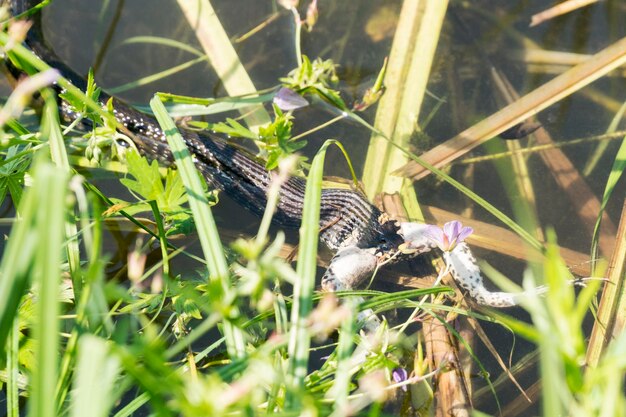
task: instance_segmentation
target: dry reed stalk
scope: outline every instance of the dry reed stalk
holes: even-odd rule
[[[177,0],[178,4],[206,54],[212,66],[216,72],[229,96],[238,96],[257,93],[257,91],[252,81],[248,75],[209,0]],[[256,105],[241,110],[247,125],[253,131],[260,126],[271,122],[270,118],[262,105]]]
[[[459,356],[458,347],[454,342],[454,338],[450,335],[446,326],[435,317],[427,314],[422,321],[424,338],[426,346],[426,354],[430,367],[430,371],[442,368],[446,369],[451,365],[451,371],[438,373],[434,378],[437,384],[434,384],[435,408],[437,416],[468,416],[471,408],[470,400],[467,395],[468,391],[466,388],[461,366],[457,359]],[[406,213],[398,194],[384,194],[382,197],[383,209],[399,220],[406,220]]]
[[[564,72],[573,66],[582,63],[590,58],[590,54],[584,54],[560,51],[555,51],[538,48],[526,48],[528,49],[514,51],[510,54],[510,58],[525,64],[529,73],[558,74]],[[608,75],[613,76],[626,77],[626,68],[623,65]]]
[[[604,286],[596,318],[587,350],[587,364],[592,367],[598,364],[601,355],[611,340],[624,331],[626,326],[626,206],[625,200],[616,237],[616,242],[614,252],[608,267],[607,276],[609,282]]]
[[[433,317],[423,321],[423,331],[425,340],[427,356],[429,360],[431,369],[450,369],[446,372],[441,372],[434,377],[436,390],[435,395],[436,404],[435,407],[435,415],[438,417],[470,417],[471,405],[468,398],[464,397],[465,389],[464,379],[460,372],[459,365],[455,353],[456,347],[451,338],[447,330],[446,326]]]
[[[623,38],[593,56],[587,61],[558,76],[487,118],[467,129],[451,139],[421,155],[420,159],[437,168],[442,168],[488,140],[493,138],[502,132],[518,124],[571,94],[577,91],[616,68],[626,63],[626,38]],[[411,161],[393,174],[420,180],[431,172],[415,161]]]
[[[561,149],[555,147],[539,152],[540,156],[552,175],[559,188],[565,193],[589,235],[593,236],[595,222],[601,207],[601,203],[578,170]],[[611,252],[613,247],[613,237],[615,233],[615,227],[607,214],[603,213],[602,227],[600,231],[599,244],[602,253],[608,256]],[[507,100],[513,101],[519,99],[519,95],[508,80],[503,74],[498,74],[499,80],[502,84],[502,89],[506,90]],[[532,134],[539,145],[550,145],[555,144],[549,133],[544,129],[540,129]],[[522,171],[521,175],[528,175],[528,172]]]
[[[512,209],[519,224],[534,235],[539,240],[544,240],[543,231],[540,224],[537,209],[537,202],[530,173],[526,162],[527,158],[522,155],[514,153],[510,158],[510,162],[512,169],[512,177],[507,183],[516,185],[513,190],[506,190],[507,194],[515,196],[515,191],[521,198],[514,203],[513,198],[510,197]],[[520,98],[505,75],[492,66],[491,73],[493,81],[501,98],[507,105]],[[520,141],[506,141],[505,144],[509,151],[514,152],[521,149]]]
[[[554,6],[532,16],[531,19],[530,27],[538,25],[546,21],[586,6],[598,2],[598,0],[567,0],[555,6]]]
[[[564,191],[590,237],[593,235],[594,225],[601,206],[600,202],[578,170],[566,155],[557,147],[539,152],[544,164],[548,167],[559,187]],[[615,225],[604,211],[599,238],[599,249],[606,257],[612,252],[614,245]],[[552,139],[545,129],[541,129],[534,133],[538,144],[545,145],[553,143]]]
[[[385,136],[374,134],[371,139],[364,168],[363,181],[365,185],[366,194],[371,197],[380,192],[403,192],[403,201],[412,216],[418,215],[419,209],[415,204],[416,197],[412,186],[402,179],[387,174],[407,163],[407,157],[392,144],[406,148],[416,126],[432,63],[448,4],[447,0],[442,1],[404,0],[389,59],[385,79],[386,91],[378,106],[374,127]]]

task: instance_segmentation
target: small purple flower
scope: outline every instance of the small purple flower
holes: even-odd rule
[[[392,372],[392,377],[395,382],[398,383],[406,381],[408,378],[408,374],[405,368],[397,367]],[[408,386],[404,385],[401,387],[403,391],[407,392],[407,387]]]
[[[436,243],[442,251],[452,251],[457,244],[463,242],[469,235],[473,233],[473,229],[470,227],[463,227],[459,221],[454,220],[446,223],[443,227],[443,229],[437,226],[431,225],[426,229],[425,235]]]
[[[289,111],[308,106],[309,104],[307,100],[294,91],[285,87],[281,87],[272,100],[281,110],[285,111]]]

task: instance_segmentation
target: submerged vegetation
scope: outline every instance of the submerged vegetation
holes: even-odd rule
[[[165,169],[139,155],[111,115],[113,105],[98,106],[99,89],[90,71],[86,91],[78,90],[21,44],[28,27],[3,11],[0,44],[8,61],[28,74],[8,95],[0,112],[1,135],[0,194],[5,232],[0,272],[0,407],[8,416],[163,415],[333,415],[469,415],[473,408],[495,415],[626,416],[624,385],[626,342],[623,281],[626,276],[626,211],[622,173],[626,169],[625,94],[626,40],[623,25],[626,10],[617,1],[588,6],[607,13],[614,26],[589,41],[595,55],[557,53],[530,40],[531,30],[518,24],[527,7],[443,1],[349,2],[288,1],[244,2],[250,10],[211,9],[218,1],[177,1],[182,26],[198,38],[188,42],[155,36],[127,37],[119,45],[145,45],[195,57],[105,91],[120,93],[142,86],[149,89],[192,66],[207,62],[227,98],[195,98],[167,92],[157,93],[142,108],[156,117],[176,158],[176,169]],[[447,269],[439,262],[440,275],[421,272],[429,265],[413,265],[411,273],[379,271],[366,289],[328,294],[317,291],[316,279],[329,256],[318,248],[320,191],[326,174],[342,174],[395,217],[441,224],[461,218],[476,231],[468,242],[524,261],[505,263],[506,275],[523,275],[523,288],[547,285],[546,296],[525,298],[520,308],[504,311],[483,310],[439,284]],[[215,131],[255,150],[275,174],[264,216],[248,230],[198,174],[173,118],[189,127]],[[299,239],[271,227],[280,185],[291,175],[306,175],[306,197]],[[592,35],[600,18],[582,8],[554,18],[549,11],[533,19],[533,26],[548,25],[545,45],[555,44],[560,26],[585,15]],[[102,49],[106,51],[125,2],[103,2],[99,15]],[[60,120],[53,83],[64,89],[62,96],[84,119],[67,125]],[[491,61],[500,37],[513,40],[505,70]],[[374,332],[363,329],[359,313],[372,308],[384,321]],[[520,290],[485,262],[483,272],[504,290]],[[285,55],[284,44],[271,45],[277,32],[294,58],[291,67],[280,66],[274,49]],[[234,34],[226,16],[240,13],[248,18]],[[504,74],[532,74],[522,88]],[[591,278],[581,290],[569,284],[575,277]],[[583,112],[579,101],[562,101],[570,95],[590,100]],[[347,53],[355,38],[370,47]],[[258,92],[251,79],[272,79]],[[485,83],[499,105],[486,104]],[[102,51],[92,64],[98,71],[106,61]],[[590,151],[568,154],[562,150],[582,145]],[[547,108],[548,116],[526,121]],[[554,141],[548,131],[570,139]],[[67,2],[55,0],[49,13]],[[371,136],[368,146],[356,136]],[[269,30],[268,43],[257,38]]]

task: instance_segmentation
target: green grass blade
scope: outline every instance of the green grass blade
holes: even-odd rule
[[[454,187],[486,210],[516,233],[528,243],[532,247],[541,252],[544,251],[543,245],[531,234],[505,214],[474,192],[436,167],[428,163],[421,158],[408,151],[404,150],[412,161],[428,170]]]
[[[601,141],[598,145],[590,157],[582,170],[583,176],[588,177],[597,166],[609,145],[609,141]],[[626,114],[626,102],[624,102],[619,109],[611,121],[606,131],[606,134],[611,134],[616,132],[624,118]]]
[[[229,280],[229,271],[215,222],[213,217],[198,174],[190,154],[184,143],[183,138],[159,98],[156,96],[149,102],[159,123],[166,135],[169,144],[176,161],[177,166],[189,197],[189,202],[197,229],[200,242],[205,256],[214,290],[220,290],[225,296],[231,292],[231,284]],[[245,355],[243,335],[231,322],[227,321],[223,324],[228,350],[232,358]]]
[[[42,136],[48,140],[49,144],[52,161],[59,167],[69,173],[70,169],[69,160],[64,141],[60,128],[60,123],[57,108],[57,104],[52,91],[46,90],[43,94],[45,101],[42,119]]]
[[[173,101],[173,103],[165,103],[166,108],[172,117],[197,116],[219,114],[248,108],[253,105],[271,101],[275,94],[274,90],[271,92],[254,96],[230,97],[211,99],[203,99],[199,98],[194,101],[183,96],[176,96],[169,94],[158,93],[161,100]],[[150,106],[137,106],[138,109],[145,112],[151,112]]]
[[[61,255],[63,249],[66,209],[67,175],[63,171],[44,162],[36,168],[32,192],[37,195],[37,204],[35,220],[38,237],[33,268],[33,273],[38,295],[34,331],[36,346],[35,358],[37,365],[33,373],[33,381],[31,387],[31,398],[29,402],[29,416],[38,417],[52,417],[57,415],[56,396],[56,388],[59,354],[59,294]]]
[[[157,202],[153,200],[148,202],[149,203],[157,225],[157,229],[161,248],[162,261],[163,265],[163,272],[169,279],[170,273],[168,248],[167,239],[162,217],[157,203]]]
[[[337,415],[341,415],[347,411],[348,403],[348,395],[350,391],[350,383],[352,376],[350,369],[352,367],[351,358],[356,331],[356,316],[355,312],[358,301],[354,298],[349,298],[345,304],[350,310],[350,316],[345,319],[341,326],[337,350],[337,369],[334,383],[331,389],[328,393],[334,402],[334,410]]]
[[[507,197],[516,224],[528,232],[538,240],[543,240],[543,232],[539,220],[537,209],[537,202],[536,195],[528,170],[527,160],[522,155],[513,155],[512,157],[499,159],[493,161],[493,165],[501,182],[503,191]],[[501,141],[491,141],[484,144],[486,151],[490,154],[496,153],[508,149],[519,149],[520,145],[511,141],[504,143]]]
[[[228,275],[228,266],[223,251],[217,228],[209,207],[209,203],[204,193],[200,178],[194,165],[190,154],[176,126],[158,97],[154,97],[150,102],[153,111],[159,123],[165,132],[169,144],[176,160],[177,166],[189,195],[189,203],[194,215],[201,245],[207,259],[207,263],[214,279],[224,280]],[[223,280],[222,285],[224,289],[228,288],[229,284]]]
[[[0,349],[4,352],[6,339],[13,326],[20,300],[30,282],[31,265],[37,239],[37,231],[32,227],[39,201],[35,190],[30,189],[25,194],[20,203],[18,210],[19,220],[13,225],[0,265]]]
[[[110,94],[116,94],[155,82],[164,78],[182,71],[191,67],[194,65],[207,60],[207,57],[201,56],[164,70],[141,78],[118,86],[106,89]]]
[[[61,130],[55,94],[50,90],[46,90],[41,94],[45,99],[41,125],[42,137],[47,140],[50,150],[51,159],[55,165],[69,176],[73,171],[70,164],[63,136]],[[72,216],[67,216],[65,223],[65,250],[72,281],[75,302],[80,303],[83,286],[83,279],[80,266],[80,251],[77,236],[78,230]],[[56,386],[58,403],[61,404],[70,382],[69,373],[69,366],[73,363],[76,332],[74,331],[68,342],[62,359]],[[61,387],[66,388],[61,391]]]
[[[399,291],[388,293],[381,293],[370,291],[351,291],[346,293],[356,296],[368,296],[370,299],[361,303],[359,306],[359,311],[370,309],[376,310],[385,306],[396,302],[407,301],[430,295],[436,295],[445,292],[454,292],[453,288],[442,286],[438,286],[436,287]]]
[[[7,341],[7,376],[8,374],[6,390],[6,417],[19,417],[19,392],[18,385],[19,367],[18,363],[19,343],[19,334],[18,321],[14,319],[14,324]]]
[[[12,130],[17,134],[21,136],[30,134],[29,130],[16,120],[15,119],[11,119],[6,122],[6,126],[10,128]]]
[[[162,37],[154,36],[135,36],[124,39],[119,45],[138,44],[145,44],[165,46],[179,49],[190,53],[199,57],[204,56],[203,52],[185,43],[171,39]]]
[[[52,161],[60,168],[70,176],[73,171],[70,165],[67,151],[65,145],[64,139],[60,127],[60,123],[56,100],[54,95],[51,90],[46,90],[42,93],[45,100],[42,121],[42,136],[48,140]],[[73,220],[68,218],[65,227],[65,231],[67,239],[66,252],[71,275],[74,287],[73,287],[76,298],[79,298],[82,285],[82,280],[79,274],[80,268],[80,251],[78,241],[76,238],[78,231],[77,227]]]
[[[543,245],[533,236],[497,208],[458,181],[454,179],[443,171],[430,164],[410,151],[390,141],[389,142],[391,145],[407,155],[415,164],[421,166],[428,171],[449,184],[464,194],[469,198],[482,207],[507,226],[525,240],[534,248],[543,252]],[[372,126],[364,120],[354,116],[348,113],[350,117],[380,136],[385,137],[384,133]]]
[[[313,160],[307,180],[300,233],[300,239],[296,272],[299,278],[294,285],[293,305],[291,312],[291,328],[288,349],[289,358],[288,377],[289,388],[296,391],[289,390],[287,400],[289,406],[297,408],[307,372],[311,336],[307,324],[307,320],[312,308],[312,300],[316,275],[321,195],[324,161],[327,148],[336,141],[328,139],[320,149]]]
[[[127,403],[123,408],[116,413],[113,417],[127,417],[131,416],[145,404],[149,401],[150,397],[149,394],[144,392],[136,397],[132,400]]]
[[[70,417],[81,417],[85,416],[102,417],[108,416],[115,399],[111,397],[120,366],[119,359],[111,353],[105,341],[92,335],[85,335],[79,339],[78,358],[73,386]]]
[[[610,198],[619,180],[626,169],[626,138],[625,136],[617,152],[611,171],[607,180],[602,198],[600,211],[595,224],[592,241],[591,258],[593,260],[597,259],[598,245],[599,231],[603,213]]]
[[[22,218],[14,227],[9,238],[0,269],[0,348],[4,354],[5,343],[16,318],[18,306],[29,282],[30,276],[30,260],[32,258],[37,237],[26,221]],[[23,206],[33,205],[27,200],[25,204],[23,199]],[[27,210],[23,214],[30,214]]]

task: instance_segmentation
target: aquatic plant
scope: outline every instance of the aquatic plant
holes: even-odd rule
[[[210,2],[179,2],[203,49],[161,37],[131,37],[123,44],[145,43],[195,55],[192,59],[111,90],[120,92],[151,84],[194,65],[210,62],[231,98],[194,98],[168,93],[156,94],[149,103],[177,157],[177,170],[164,170],[129,150],[108,109],[97,105],[99,90],[91,76],[85,92],[68,83],[19,43],[27,28],[11,22],[5,10],[0,42],[13,63],[30,73],[8,98],[1,113],[0,201],[13,206],[0,266],[0,373],[8,416],[95,415],[127,416],[139,411],[158,415],[382,415],[388,410],[405,415],[468,411],[472,400],[478,408],[505,415],[524,412],[526,407],[497,393],[536,362],[541,375],[540,399],[543,415],[624,415],[623,387],[625,347],[622,302],[626,241],[624,213],[618,230],[612,230],[604,209],[616,213],[611,194],[620,195],[619,180],[625,166],[625,144],[617,150],[600,200],[583,187],[577,167],[569,178],[563,153],[551,153],[551,172],[567,192],[597,208],[577,212],[590,232],[591,258],[559,247],[554,233],[536,225],[537,214],[551,199],[535,197],[527,161],[520,154],[559,148],[542,139],[540,147],[521,148],[493,145],[494,158],[517,158],[498,167],[511,200],[521,199],[511,214],[473,189],[467,177],[442,170],[448,164],[479,166],[475,160],[462,159],[470,149],[625,63],[626,51],[623,39],[563,74],[492,115],[478,105],[463,111],[482,121],[418,158],[412,146],[427,140],[445,102],[453,113],[462,99],[451,94],[444,99],[426,93],[431,72],[435,79],[447,78],[436,48],[454,48],[445,33],[448,2],[429,2],[423,7],[406,0],[401,9],[358,4],[376,23],[362,22],[372,47],[394,35],[391,57],[368,62],[367,70],[378,78],[367,93],[356,92],[351,99],[335,82],[348,76],[342,53],[359,26],[352,19],[342,37],[329,30],[336,15],[358,19],[348,2],[327,3],[282,1],[243,40],[280,21],[293,24],[294,64],[272,80],[277,86],[258,92]],[[317,293],[319,195],[327,165],[342,166],[356,179],[350,160],[324,165],[335,145],[346,155],[363,155],[350,140],[354,128],[372,135],[364,175],[366,192],[373,197],[383,191],[383,205],[398,216],[423,217],[442,226],[430,230],[444,252],[464,240],[528,259],[523,288],[547,285],[546,297],[529,297],[522,304],[531,321],[444,302],[448,287],[348,291],[335,294]],[[171,118],[186,115],[216,116],[219,122],[189,121],[188,125],[249,139],[276,174],[266,210],[254,237],[226,237],[224,221],[215,221],[213,207],[220,197],[201,180]],[[281,181],[306,171],[307,193],[298,248],[288,245],[284,234],[270,229]],[[431,173],[446,184],[428,185],[468,197],[467,210],[481,207],[512,231],[428,207],[407,178],[392,177],[393,171],[420,178]],[[479,321],[497,326],[498,339],[520,335],[538,348],[510,369],[500,358],[507,348],[490,346],[504,371],[499,379],[471,337],[485,334]],[[611,260],[605,292],[590,341],[583,330],[601,280],[593,280],[576,295],[569,266],[582,275],[602,276],[601,264],[591,272],[578,261],[597,258],[597,249]],[[85,132],[60,122],[52,81],[66,90],[62,96],[91,124]],[[476,5],[454,4],[455,11],[476,13],[495,30],[519,38],[520,34],[498,25],[505,20]],[[485,383],[472,393],[464,384],[462,355],[470,358]],[[384,320],[374,333],[362,332],[359,312],[373,310]],[[325,37],[324,24],[331,36],[326,50],[301,52],[310,36]],[[42,97],[40,125],[24,105],[36,89]],[[612,106],[613,114],[608,133],[618,132],[625,106]],[[333,113],[309,126],[303,112],[313,109]],[[502,288],[519,290],[485,264],[484,270]],[[121,260],[110,246],[111,236],[132,241],[119,249]],[[291,154],[312,147],[310,166]],[[124,192],[111,191],[96,177],[104,175]],[[517,12],[499,6],[498,11],[510,16]],[[297,250],[296,267],[286,259]],[[580,239],[559,231],[561,240]],[[311,33],[301,33],[304,17]],[[375,118],[366,108],[378,105]],[[325,140],[345,132],[340,141]],[[361,50],[359,60],[372,59]],[[377,279],[395,280],[378,272]],[[326,134],[329,125],[341,130]],[[626,143],[623,131],[615,137]],[[392,195],[399,192],[402,205]]]

